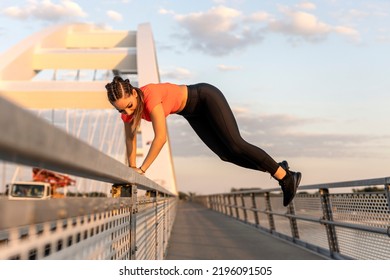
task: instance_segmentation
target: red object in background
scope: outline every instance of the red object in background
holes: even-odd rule
[[[37,168],[33,168],[33,181],[38,182],[45,182],[50,184],[52,188],[52,192],[53,196],[62,196],[56,192],[57,187],[58,188],[62,188],[68,186],[74,185],[76,181],[75,180],[70,178],[69,176],[58,173],[44,169]]]

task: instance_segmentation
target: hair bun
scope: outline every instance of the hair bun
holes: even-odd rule
[[[123,82],[123,80],[120,76],[116,76],[113,78],[113,82],[115,83],[119,82]]]

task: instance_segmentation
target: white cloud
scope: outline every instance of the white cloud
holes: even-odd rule
[[[240,70],[243,68],[239,66],[230,66],[222,64],[221,64],[217,66],[220,71],[235,71]]]
[[[163,80],[186,80],[190,79],[193,75],[190,70],[186,69],[187,68],[176,67],[175,68],[167,70],[161,70],[160,73]]]
[[[349,27],[343,26],[338,26],[333,28],[336,33],[343,35],[355,42],[359,42],[361,38],[359,32],[355,29]]]
[[[247,20],[255,22],[266,22],[272,19],[272,15],[271,15],[268,13],[263,11],[259,11],[259,12],[252,13],[247,19]]]
[[[353,18],[360,18],[358,19],[364,18],[370,15],[368,14],[370,13],[364,12],[356,9],[352,9],[348,11],[347,16]]]
[[[12,6],[4,9],[0,12],[6,16],[17,19],[22,20],[30,18],[49,21],[58,21],[66,19],[79,18],[86,17],[87,15],[83,10],[77,3],[70,0],[63,0],[58,4],[52,3],[51,0],[40,0],[42,1],[31,0],[24,6]]]
[[[180,38],[189,43],[192,49],[200,50],[206,53],[214,55],[224,55],[238,49],[242,49],[249,45],[262,40],[262,35],[245,22],[246,20],[241,11],[231,8],[223,6],[217,6],[205,12],[192,13],[185,15],[175,14],[174,18],[184,30],[186,34],[180,35]]]
[[[107,16],[111,19],[115,21],[121,21],[123,20],[123,16],[119,13],[115,11],[110,10],[106,12]]]
[[[292,10],[284,7],[281,11],[284,15],[284,19],[271,21],[268,28],[275,32],[279,32],[285,34],[289,36],[298,36],[303,38],[309,41],[317,41],[323,39],[332,31],[332,27],[326,23],[322,22],[316,17],[310,13]]]
[[[160,9],[159,14],[172,15],[184,32],[176,36],[191,48],[209,54],[217,56],[225,55],[237,50],[243,49],[249,46],[261,43],[266,35],[277,33],[285,35],[290,42],[304,41],[313,43],[323,41],[331,34],[338,34],[348,39],[352,42],[360,42],[360,33],[355,29],[346,25],[336,25],[323,21],[314,14],[294,8],[283,6],[278,7],[279,14],[270,14],[264,11],[256,11],[247,15],[239,10],[223,6],[218,6],[203,12],[199,12],[182,15],[168,10]],[[306,10],[315,8],[315,5],[309,2],[302,2],[299,6]]]
[[[300,9],[309,10],[314,10],[316,9],[316,5],[314,3],[308,2],[302,2],[296,5],[296,7]]]
[[[167,10],[163,8],[162,8],[160,9],[159,9],[158,13],[163,15],[172,14],[173,14],[174,16],[175,12],[171,10]]]
[[[241,12],[235,9],[222,6],[217,7],[213,7],[208,11],[203,13],[199,12],[186,15],[176,15],[176,20],[184,25],[191,31],[195,34],[210,33],[230,32],[235,24],[234,20],[240,17]]]
[[[280,7],[280,11],[285,16],[281,19],[271,21],[269,25],[269,29],[274,32],[279,32],[293,38],[300,38],[306,41],[312,42],[316,42],[324,40],[331,34],[334,33],[339,34],[349,39],[354,42],[360,42],[360,34],[356,29],[346,26],[334,26],[322,21],[314,15],[310,13],[294,10],[287,7]]]

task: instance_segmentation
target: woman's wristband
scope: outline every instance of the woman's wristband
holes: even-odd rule
[[[146,172],[141,168],[143,167],[139,167],[140,170],[144,173]]]

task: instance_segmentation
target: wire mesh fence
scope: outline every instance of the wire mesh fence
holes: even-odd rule
[[[390,208],[389,204],[390,198],[389,193],[390,177],[373,179],[306,186],[301,187],[301,192],[297,194],[293,202],[287,207],[282,207],[282,195],[278,189],[262,190],[250,190],[196,197],[196,201],[211,209],[225,214],[289,241],[316,251],[333,259],[390,259]],[[332,191],[341,188],[349,188],[349,191],[332,193]],[[363,188],[360,192],[351,188]],[[374,190],[369,193],[368,189]]]

